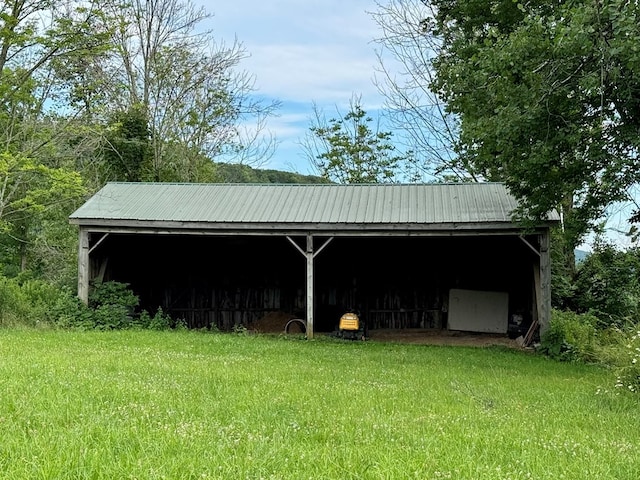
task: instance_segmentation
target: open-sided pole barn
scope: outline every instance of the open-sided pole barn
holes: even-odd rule
[[[142,306],[150,310],[158,307],[187,321],[190,326],[228,328],[238,324],[247,325],[272,311],[283,311],[306,319],[308,338],[316,331],[331,331],[344,309],[358,309],[370,328],[447,328],[460,330],[505,332],[538,321],[543,329],[549,323],[550,301],[549,227],[559,219],[552,211],[547,221],[527,230],[510,218],[518,204],[501,183],[460,184],[364,185],[337,185],[109,183],[69,217],[79,228],[78,296],[86,303],[92,282],[114,280],[128,283],[140,297]]]

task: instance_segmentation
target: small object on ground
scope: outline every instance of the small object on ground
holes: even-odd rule
[[[366,340],[365,323],[360,319],[359,315],[352,311],[347,311],[340,319],[338,328],[334,335],[340,338],[355,340]]]
[[[285,334],[289,334],[289,331],[293,329],[299,329],[301,334],[302,333],[306,333],[307,330],[306,321],[305,321],[301,319],[295,318],[288,321],[285,326],[284,331]]]

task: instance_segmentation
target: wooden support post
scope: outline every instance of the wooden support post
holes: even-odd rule
[[[78,296],[80,300],[86,304],[88,303],[90,267],[89,256],[89,232],[85,229],[81,227],[79,231],[78,269]]]
[[[540,263],[539,258],[534,262],[533,271],[534,282],[535,310],[535,320],[540,324],[541,316],[541,312],[544,310],[542,292],[542,288],[540,270]]]
[[[314,333],[314,321],[313,317],[314,311],[314,259],[333,239],[333,237],[328,238],[314,253],[313,236],[310,232],[306,237],[306,249],[304,250],[289,236],[286,237],[289,241],[302,255],[306,257],[306,305],[307,311],[306,330],[307,338],[312,340]]]
[[[538,255],[534,262],[533,269],[534,285],[533,292],[535,301],[533,307],[534,313],[531,325],[530,326],[523,339],[522,346],[527,347],[530,345],[540,325],[541,315],[543,308],[542,304],[543,304],[541,292],[540,269],[540,256]]]
[[[549,230],[545,230],[540,236],[540,294],[541,298],[540,305],[540,309],[538,313],[541,334],[544,333],[549,326],[551,314],[551,271]]]
[[[539,252],[527,241],[522,236],[521,239],[537,254],[533,266],[534,290],[534,317],[531,325],[523,340],[523,345],[528,346],[533,340],[536,331],[539,327],[541,336],[549,326],[551,311],[551,277],[549,243],[549,231],[547,230],[539,235]]]
[[[307,309],[307,322],[306,333],[308,339],[312,339],[314,334],[314,325],[313,321],[314,307],[314,274],[313,270],[314,262],[313,241],[313,237],[309,232],[307,235],[306,247],[307,285],[306,305]]]

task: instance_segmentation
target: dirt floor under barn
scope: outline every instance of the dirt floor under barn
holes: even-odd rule
[[[415,329],[378,329],[369,331],[367,339],[371,341],[382,342],[395,342],[431,345],[450,345],[483,347],[496,345],[514,348],[520,348],[516,340],[509,338],[505,335],[428,329]],[[282,312],[272,312],[249,326],[249,331],[257,333],[284,333],[285,325],[295,317]],[[293,334],[303,333],[295,322],[290,325],[288,333]],[[328,335],[330,332],[316,332],[316,335]]]

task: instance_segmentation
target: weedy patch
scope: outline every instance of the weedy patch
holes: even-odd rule
[[[640,393],[640,330],[630,333],[628,341],[623,351],[624,358],[622,364],[618,369],[617,374],[616,388],[628,391],[634,393]]]

